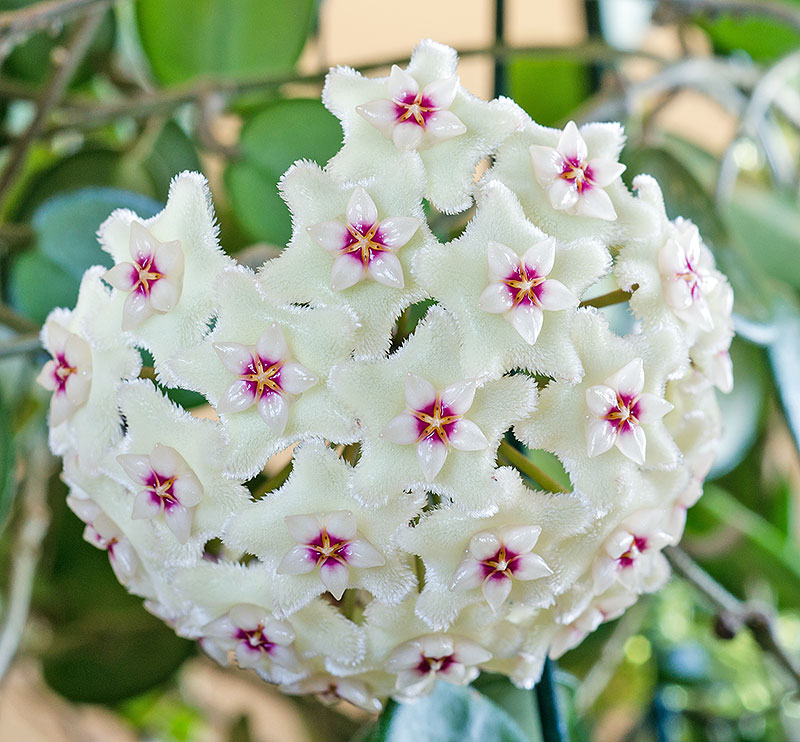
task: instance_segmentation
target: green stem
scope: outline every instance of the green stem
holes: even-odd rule
[[[581,302],[579,306],[584,307],[591,306],[596,308],[600,308],[626,302],[630,299],[632,293],[621,289],[617,289],[606,294],[590,299]]]
[[[557,688],[553,673],[554,664],[548,657],[545,661],[541,678],[535,689],[540,721],[542,729],[542,737],[545,742],[565,742],[568,738],[563,718],[560,713],[557,695]]]
[[[265,496],[268,493],[273,491],[283,485],[291,473],[293,465],[293,458],[278,472],[266,480],[252,495],[253,499],[258,500]]]
[[[5,326],[17,332],[24,333],[38,333],[39,329],[38,325],[27,318],[17,313],[10,307],[4,304],[0,303],[0,324]]]
[[[523,453],[519,451],[506,441],[502,441],[498,449],[498,454],[504,458],[514,467],[523,474],[527,476],[546,491],[553,492],[566,492],[565,488],[557,481],[528,459]]]

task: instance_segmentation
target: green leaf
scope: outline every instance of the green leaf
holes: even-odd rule
[[[292,163],[301,158],[308,158],[323,164],[339,149],[342,136],[339,122],[316,100],[295,99],[279,101],[261,110],[244,124],[240,139],[241,159],[229,165],[225,172],[225,180],[237,220],[252,239],[282,245],[290,238],[291,224],[288,209],[278,194],[277,185],[279,179]]]
[[[743,184],[738,186],[734,195],[725,208],[723,214],[730,231],[755,263],[759,264],[763,272],[771,277],[788,283],[796,289],[800,289],[800,210],[796,195],[788,192],[778,192]]]
[[[228,78],[245,78],[285,72],[291,69],[302,51],[310,25],[313,0],[169,0],[140,0],[136,5],[137,22],[142,43],[155,75],[164,84],[174,84],[201,77]]]
[[[775,321],[776,332],[775,339],[768,348],[769,359],[776,385],[780,395],[781,403],[791,430],[794,436],[796,445],[800,451],[800,385],[798,381],[798,372],[800,368],[800,313],[783,304],[777,311]]]
[[[176,175],[184,170],[201,171],[201,166],[194,143],[179,125],[173,121],[168,121],[163,127],[144,164],[154,183],[156,196],[160,201],[166,201],[171,180]]]
[[[377,726],[367,740],[371,742],[421,742],[426,739],[442,742],[529,742],[527,735],[505,710],[472,688],[458,686],[441,681],[436,684],[433,693],[411,704],[389,703],[379,719]]]
[[[10,411],[2,398],[0,398],[0,534],[3,533],[15,496],[14,475],[14,466],[15,462],[13,433],[11,423]]]
[[[528,690],[516,687],[507,677],[498,674],[483,672],[474,682],[472,687],[477,690],[507,712],[519,726],[531,742],[537,742],[542,739],[541,724],[537,711],[536,699],[534,690]]]
[[[798,48],[800,44],[800,34],[796,30],[774,20],[745,13],[715,15],[715,20],[700,19],[698,23],[708,34],[717,54],[724,55],[737,51],[744,51],[755,61],[774,61]]]
[[[58,306],[71,307],[75,304],[81,277],[86,269],[95,264],[111,265],[109,256],[100,248],[96,236],[97,228],[115,208],[131,208],[144,217],[149,217],[159,209],[158,203],[144,196],[117,189],[87,188],[53,197],[36,209],[31,220],[36,239],[36,247],[19,255],[11,266],[9,288],[11,302],[16,310],[38,323],[42,323],[53,308]]]
[[[569,116],[588,96],[590,92],[589,68],[585,63],[564,59],[537,59],[521,57],[511,61],[508,70],[511,93],[516,102],[536,121],[542,125],[553,126],[563,123]]]

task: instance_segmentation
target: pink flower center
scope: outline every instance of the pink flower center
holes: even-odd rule
[[[347,540],[338,538],[328,533],[327,529],[323,528],[317,538],[307,544],[310,559],[316,560],[316,566],[321,567],[325,565],[328,561],[332,561],[347,565],[347,548],[350,542]]]
[[[267,636],[264,632],[264,628],[260,623],[255,629],[249,630],[239,628],[234,638],[236,638],[250,649],[259,651],[268,654],[275,645]]]
[[[417,442],[436,436],[445,446],[449,444],[449,437],[456,422],[460,419],[461,415],[453,414],[452,410],[442,402],[440,395],[437,394],[434,402],[424,408],[410,411],[417,421],[418,435]]]
[[[577,189],[578,194],[594,186],[592,169],[584,162],[579,161],[576,157],[563,157],[562,170],[559,177],[573,183]]]
[[[638,419],[640,412],[640,404],[637,396],[626,395],[617,392],[617,402],[616,406],[610,408],[603,418],[609,422],[620,433],[628,430],[639,424]]]
[[[58,354],[55,359],[56,361],[56,366],[53,373],[56,384],[56,392],[64,392],[68,377],[72,374],[77,372],[77,368],[69,365],[64,354]]]
[[[519,266],[503,280],[513,300],[513,308],[522,305],[534,305],[540,307],[541,303],[539,298],[543,290],[543,285],[546,279],[542,276],[537,275],[536,271],[531,269],[521,261]]]
[[[677,278],[686,282],[689,287],[691,295],[693,301],[697,301],[700,297],[701,293],[703,277],[693,264],[690,258],[686,257],[685,264],[685,269],[676,275]]]
[[[416,669],[420,674],[427,674],[431,672],[435,673],[444,671],[451,665],[455,663],[452,654],[439,657],[429,657],[422,654],[420,662]]]
[[[358,225],[346,224],[348,234],[345,238],[344,244],[340,249],[340,254],[347,254],[359,260],[366,269],[374,257],[374,253],[386,252],[391,250],[385,245],[378,223],[370,225]]]
[[[428,121],[432,114],[440,109],[431,100],[420,92],[415,95],[408,93],[401,99],[393,98],[392,100],[395,105],[396,121],[400,123],[407,121],[414,123],[425,129]]]
[[[280,384],[281,371],[284,361],[273,361],[261,357],[256,353],[252,353],[251,361],[240,375],[240,379],[246,382],[249,390],[257,403],[265,394],[274,393],[282,393],[282,388]]]
[[[633,566],[636,559],[647,547],[647,538],[640,536],[634,536],[633,542],[630,548],[617,559],[618,564],[620,568],[627,568]]]
[[[152,289],[152,284],[165,277],[165,274],[159,271],[155,264],[154,253],[146,256],[141,256],[132,264],[132,279],[133,285],[131,290],[148,297]]]
[[[174,493],[174,484],[177,479],[175,476],[170,477],[166,477],[151,470],[151,474],[145,485],[150,492],[151,500],[165,510],[170,510],[174,507],[181,504]]]
[[[504,579],[513,576],[514,568],[514,564],[519,555],[512,552],[502,545],[497,553],[489,559],[482,561],[481,564],[485,579]]]

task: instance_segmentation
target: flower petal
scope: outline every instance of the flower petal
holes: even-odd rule
[[[563,157],[555,148],[539,145],[531,145],[530,150],[531,160],[536,178],[542,187],[545,187],[554,180],[560,176],[564,165]]]
[[[577,201],[574,212],[578,215],[612,221],[617,219],[617,215],[609,195],[601,188],[592,187],[584,190]]]
[[[264,421],[276,435],[282,435],[288,422],[289,408],[288,404],[281,394],[275,393],[266,393],[258,400],[257,405],[258,412]]]
[[[327,251],[333,253],[337,253],[349,243],[351,239],[351,235],[345,224],[339,221],[326,221],[307,227],[307,230],[312,239]]]
[[[587,452],[590,457],[598,456],[606,452],[612,448],[616,442],[617,436],[615,428],[607,421],[600,419],[595,419],[588,424],[587,429]]]
[[[503,573],[495,573],[483,582],[481,586],[481,591],[484,598],[494,613],[497,613],[510,594],[512,587],[512,579]]]
[[[261,358],[269,361],[275,363],[285,358],[288,354],[288,346],[286,338],[280,326],[274,321],[264,330],[258,339],[255,348],[256,351]]]
[[[404,278],[402,266],[397,256],[390,252],[380,252],[371,259],[369,263],[368,270],[369,275],[377,282],[393,288],[403,288],[404,284]]]
[[[250,348],[242,344],[233,342],[214,342],[212,346],[226,369],[237,375],[245,373],[247,368],[252,361],[252,352]]]
[[[644,385],[644,376],[643,361],[641,357],[636,357],[619,370],[605,380],[605,384],[613,389],[620,394],[635,397],[641,393]]]
[[[333,559],[327,559],[320,567],[320,578],[326,588],[336,600],[340,600],[349,582],[349,569],[345,564]]]
[[[176,240],[158,244],[155,249],[154,261],[158,271],[170,278],[178,281],[182,278],[184,271],[184,255],[182,250],[180,241]]]
[[[473,557],[478,560],[482,561],[493,558],[501,548],[502,544],[499,538],[495,533],[488,531],[482,531],[473,535],[470,540],[469,546],[469,550]]]
[[[558,311],[576,307],[579,303],[577,298],[564,284],[557,280],[552,279],[548,279],[542,284],[539,296],[538,296],[542,309],[549,311]]]
[[[569,121],[566,125],[559,138],[557,149],[565,158],[575,159],[579,162],[585,161],[588,154],[587,146],[574,121]]]
[[[154,309],[160,312],[168,312],[178,303],[181,292],[181,287],[179,282],[170,278],[163,278],[154,282],[151,286],[149,298],[151,304]]]
[[[487,254],[490,280],[502,280],[516,273],[520,264],[520,257],[510,248],[500,243],[493,241],[489,241],[487,247]]]
[[[216,411],[220,414],[230,414],[244,411],[254,404],[255,400],[255,395],[249,382],[242,380],[236,380],[228,387],[216,405]]]
[[[355,538],[357,530],[357,523],[355,517],[351,511],[347,510],[338,510],[327,514],[322,519],[322,523],[330,535],[336,539],[346,541]]]
[[[507,319],[524,340],[531,345],[535,344],[540,333],[543,322],[543,313],[540,308],[531,304],[519,304],[506,315]]]
[[[305,574],[313,571],[316,567],[316,559],[312,557],[308,548],[301,545],[296,545],[289,550],[283,557],[276,570],[278,574],[290,575]]]
[[[542,277],[548,275],[553,267],[555,256],[555,240],[552,236],[532,246],[523,254],[522,261],[530,271],[538,277]]]
[[[83,405],[87,400],[89,396],[91,388],[91,378],[88,374],[76,373],[71,373],[66,380],[64,391],[71,404],[77,408]]]
[[[460,637],[454,641],[454,648],[453,657],[457,662],[467,666],[474,666],[489,661],[492,656],[491,652],[476,642]]]
[[[405,399],[410,409],[415,410],[423,409],[434,404],[436,399],[437,393],[433,385],[428,381],[422,377],[412,373],[407,373],[405,383]]]
[[[281,367],[280,378],[280,385],[287,393],[297,395],[306,391],[318,383],[319,379],[313,372],[298,362],[294,361],[288,361]]]
[[[419,436],[419,426],[416,418],[408,412],[404,412],[390,420],[381,431],[380,436],[386,440],[393,443],[407,445],[415,442]]]
[[[122,466],[128,476],[135,482],[139,484],[148,484],[152,475],[152,467],[150,461],[149,456],[134,454],[121,454],[116,457],[117,462]]]
[[[169,509],[165,509],[164,516],[165,523],[174,534],[179,543],[184,544],[188,541],[191,530],[193,518],[193,510],[180,505],[176,505]]]
[[[615,443],[618,449],[627,457],[636,463],[640,465],[644,464],[646,456],[646,435],[643,429],[638,425],[633,425],[620,433],[617,437]]]
[[[443,466],[447,457],[447,447],[436,438],[430,437],[419,442],[416,449],[418,462],[423,475],[428,482],[433,481]]]
[[[511,568],[513,576],[517,579],[524,581],[537,579],[551,575],[553,571],[546,563],[542,557],[531,552],[519,555],[512,563]]]
[[[505,284],[498,282],[491,282],[482,293],[478,300],[478,307],[486,312],[496,314],[501,314],[510,310],[513,306],[513,299],[511,293]]]
[[[390,96],[395,99],[402,101],[407,97],[416,97],[419,92],[419,86],[415,78],[411,76],[408,72],[397,65],[392,65],[388,83],[388,91]]]
[[[49,360],[44,365],[36,378],[37,383],[48,391],[54,391],[57,387],[55,372],[58,367],[56,360]]]
[[[442,391],[441,396],[441,400],[443,404],[450,408],[451,414],[462,415],[469,410],[473,403],[476,390],[476,383],[474,379],[466,379],[447,386]]]
[[[357,538],[350,541],[345,550],[346,560],[349,565],[356,568],[369,568],[381,566],[385,565],[385,558],[374,546],[365,539],[361,538]]]
[[[387,138],[391,138],[397,119],[397,108],[395,103],[391,99],[384,98],[375,100],[356,106],[356,112],[377,129]]]
[[[571,210],[579,203],[581,196],[573,182],[560,178],[555,178],[546,188],[547,195],[552,207],[558,210]]]
[[[176,479],[173,485],[173,492],[183,507],[192,507],[198,504],[202,500],[204,491],[202,485],[197,477],[192,473],[184,473]]]
[[[153,255],[155,247],[155,240],[147,228],[139,222],[133,221],[130,226],[130,237],[129,248],[131,257],[136,261],[143,261]]]
[[[609,158],[594,158],[587,161],[585,169],[591,173],[591,181],[593,185],[603,188],[609,185],[617,179],[626,169],[625,165]]]
[[[459,85],[459,78],[456,74],[451,76],[434,81],[425,86],[422,92],[422,97],[425,98],[436,107],[442,109],[449,108],[455,98]]]
[[[102,277],[105,281],[115,288],[122,291],[129,291],[135,286],[138,281],[138,271],[131,262],[123,262],[116,265],[104,273]]]
[[[65,393],[57,392],[51,396],[49,411],[49,423],[51,427],[56,427],[64,422],[73,415],[76,409]]]
[[[132,511],[131,518],[135,520],[140,519],[152,519],[158,517],[161,512],[161,505],[159,501],[150,490],[140,490],[135,497]]]
[[[442,110],[433,113],[429,118],[426,124],[426,129],[433,139],[439,141],[445,141],[464,134],[468,130],[465,125],[452,111],[446,110]]]
[[[362,186],[357,186],[353,191],[348,202],[346,210],[346,217],[349,224],[363,234],[367,232],[378,220],[377,208],[373,200],[367,192]]]
[[[479,561],[470,556],[466,556],[459,564],[454,572],[451,589],[466,590],[474,589],[480,586],[483,582],[485,578],[485,572],[484,568]]]
[[[144,295],[137,291],[132,291],[126,298],[123,305],[122,322],[122,330],[129,330],[135,327],[144,321],[153,314],[153,308],[150,303]]]
[[[396,216],[387,218],[381,221],[375,236],[375,240],[380,243],[395,250],[405,245],[419,229],[420,224],[420,220],[416,218]]]
[[[593,414],[598,417],[604,417],[611,409],[616,409],[618,404],[616,391],[609,386],[603,384],[592,386],[586,389],[585,394],[586,405]]]
[[[461,419],[454,423],[452,430],[448,436],[448,440],[454,449],[464,451],[476,451],[485,449],[489,446],[489,442],[483,433],[474,422],[466,419]]]
[[[319,538],[322,526],[320,518],[316,515],[302,514],[289,515],[284,518],[287,528],[292,538],[299,544],[306,544],[311,543]]]
[[[518,555],[530,552],[535,546],[541,533],[541,526],[506,526],[499,530],[498,535],[508,550]]]
[[[666,400],[653,394],[647,393],[641,393],[638,398],[638,411],[637,418],[640,423],[647,424],[656,422],[673,409],[674,406]]]
[[[335,259],[331,270],[331,278],[330,282],[331,288],[335,291],[342,291],[358,283],[364,277],[364,270],[362,262],[357,258],[349,254],[342,254]]]
[[[392,136],[393,141],[396,147],[401,150],[411,150],[417,148],[421,142],[425,133],[423,128],[413,121],[407,120],[397,124],[394,128]]]

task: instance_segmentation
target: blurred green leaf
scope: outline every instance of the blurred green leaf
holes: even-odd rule
[[[153,180],[156,198],[162,201],[166,201],[171,180],[176,175],[185,170],[200,171],[201,165],[194,144],[181,127],[173,121],[168,121],[163,127],[150,152],[144,164],[147,171]]]
[[[800,369],[800,314],[786,304],[782,304],[776,315],[775,322],[777,331],[775,339],[767,349],[775,381],[780,395],[781,403],[791,430],[794,436],[796,445],[800,451],[800,383],[798,383],[798,373]]]
[[[718,451],[710,477],[715,478],[720,477],[734,469],[744,457],[757,438],[761,420],[768,382],[764,354],[762,350],[735,337],[730,350],[734,372],[734,387],[730,394],[718,394],[717,399],[719,403],[724,421],[723,432]]]
[[[541,724],[537,710],[535,693],[532,689],[528,690],[519,688],[513,685],[507,677],[497,674],[483,672],[474,682],[472,687],[484,695],[506,711],[519,726],[530,742],[537,742],[542,739]]]
[[[777,21],[744,13],[728,14],[716,14],[713,20],[702,18],[698,20],[698,25],[708,33],[716,53],[723,55],[738,51],[743,51],[756,61],[773,61],[797,49],[800,44],[800,34],[794,29]],[[799,5],[795,2],[790,4]]]
[[[225,171],[225,179],[235,214],[243,229],[255,240],[284,245],[290,237],[291,223],[288,209],[278,194],[277,183],[282,175],[295,160],[302,158],[312,159],[323,165],[339,148],[342,137],[339,122],[316,100],[297,99],[280,101],[265,108],[248,120],[243,127],[240,138],[241,160],[232,163]]]
[[[546,126],[555,126],[565,121],[569,116],[588,96],[591,91],[589,69],[586,63],[565,59],[536,59],[521,57],[512,61],[508,67],[511,95],[520,106],[537,122]]]
[[[441,742],[528,742],[528,737],[506,711],[472,688],[459,686],[441,681],[436,684],[433,693],[412,704],[389,703],[379,719],[377,727],[367,738],[368,742],[420,742],[425,739]]]
[[[11,428],[11,415],[4,399],[0,398],[0,534],[2,534],[12,506],[15,494],[14,477],[14,465],[15,461],[13,432]]]
[[[36,238],[36,247],[19,255],[11,266],[9,288],[11,302],[16,310],[38,323],[42,323],[52,308],[59,306],[73,307],[76,301],[81,276],[88,267],[95,264],[112,265],[109,257],[99,246],[96,236],[97,227],[115,208],[131,208],[144,217],[149,217],[160,208],[158,203],[144,196],[119,189],[88,188],[56,196],[43,203],[33,214],[32,224]]]
[[[731,234],[735,236],[738,242],[767,275],[790,284],[796,289],[800,288],[800,209],[796,195],[786,192],[778,192],[741,184],[722,212]]]
[[[289,71],[302,51],[310,25],[313,0],[237,0],[233,2],[226,0],[140,0],[136,5],[137,22],[142,43],[155,75],[164,84],[174,84],[204,76],[220,78],[245,78]]]

